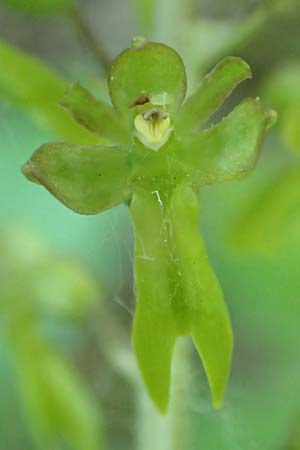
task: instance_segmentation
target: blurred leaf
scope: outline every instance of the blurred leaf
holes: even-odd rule
[[[95,300],[101,297],[100,287],[89,273],[77,261],[59,256],[52,252],[44,242],[27,230],[14,226],[1,228],[0,237],[0,309],[10,316],[27,311],[38,319],[45,318],[59,318],[76,320],[84,318],[94,308]],[[14,282],[18,278],[18,283]]]
[[[75,450],[99,450],[103,448],[103,442],[101,426],[101,420],[99,414],[99,408],[72,367],[57,353],[38,338],[34,333],[29,323],[19,322],[16,330],[12,331],[11,342],[16,364],[17,377],[24,403],[26,414],[32,434],[41,450],[51,450],[63,444]]]
[[[82,125],[90,131],[97,134],[102,137],[107,138],[110,142],[125,144],[129,142],[129,134],[122,124],[118,113],[108,104],[95,98],[91,93],[79,84],[77,83],[69,89],[69,90],[64,96],[60,103],[74,118],[78,123]]]
[[[288,109],[284,117],[283,131],[287,145],[298,153],[300,150],[300,102],[296,103],[295,101]],[[299,83],[300,81],[300,75],[299,77]]]
[[[269,98],[269,100],[279,111],[279,125],[285,141],[289,148],[290,148],[297,152],[300,152],[300,129],[299,125],[300,121],[300,91],[299,87],[300,83],[300,63],[291,63],[282,66],[274,72],[264,84],[262,90],[265,96]]]
[[[24,175],[30,180],[41,184],[70,209],[82,214],[94,214],[113,207],[127,200],[129,196],[129,188],[127,184],[130,168],[127,153],[111,147],[94,146],[90,147],[64,143],[50,143],[43,145],[33,154],[31,158],[23,167]]]
[[[57,317],[74,321],[79,320],[88,316],[89,317],[93,310],[97,300],[101,300],[101,292],[100,287],[88,272],[75,260],[64,258],[59,259],[54,257],[48,264],[38,268],[32,276],[35,280],[31,282],[32,290],[32,298],[36,299],[36,302],[39,308],[44,314],[54,318]]]
[[[248,251],[264,255],[270,255],[286,244],[287,239],[291,239],[292,235],[299,239],[300,219],[300,167],[287,170],[283,170],[275,174],[272,179],[267,180],[264,186],[250,198],[248,204],[245,205],[236,220],[236,222],[232,229],[232,239],[235,245]]]
[[[207,74],[198,88],[186,101],[176,117],[176,122],[177,126],[182,133],[187,134],[198,130],[201,125],[207,121],[214,112],[218,109],[239,83],[248,78],[251,78],[251,72],[250,68],[246,62],[239,58],[233,57],[227,57],[222,61],[208,74]]]
[[[75,0],[1,0],[1,2],[13,7],[21,12],[29,14],[45,15],[52,14],[64,14],[69,13],[74,5]]]
[[[0,97],[7,100],[28,111],[39,124],[49,129],[62,138],[73,142],[91,144],[99,142],[97,138],[74,122],[58,105],[59,102],[68,88],[66,81],[50,69],[49,69],[36,59],[6,43],[0,41]]]
[[[183,42],[179,45],[188,62],[187,66],[191,66],[194,70],[194,72],[198,72],[200,69],[200,74],[204,73],[208,66],[218,60],[219,55],[223,56],[224,49],[238,32],[241,25],[240,23],[232,20],[231,21],[222,19],[204,17],[206,18],[198,18],[185,24],[182,35],[180,37]]]
[[[191,85],[196,86],[199,75],[205,74],[208,69],[217,61],[231,54],[239,54],[241,50],[239,50],[255,37],[262,28],[270,14],[270,10],[257,8],[259,9],[243,20],[205,17],[188,21],[184,25],[182,32],[180,33],[177,46],[181,50],[189,70],[189,77],[191,80]]]
[[[247,8],[245,6],[247,2],[237,2],[235,9],[235,14],[228,13],[224,15],[225,9],[222,16],[214,15],[215,17],[204,16],[199,18],[193,14],[190,19],[181,22],[181,28],[179,33],[179,26],[176,27],[176,47],[180,50],[189,69],[189,77],[192,81],[193,87],[197,81],[199,74],[203,74],[217,61],[228,55],[235,54],[241,54],[245,48],[253,47],[253,41],[257,42],[257,38],[264,37],[264,33],[273,26],[275,40],[277,36],[277,28],[275,24],[293,15],[296,15],[299,7],[298,0],[267,0],[262,2],[253,2],[253,10],[246,15],[244,14]],[[243,17],[239,18],[239,7]],[[269,44],[272,45],[272,39]]]
[[[109,78],[109,88],[112,101],[117,110],[123,114],[128,116],[128,108],[136,102],[143,94],[147,96],[155,94],[167,93],[168,97],[168,103],[172,109],[178,109],[185,95],[186,85],[185,69],[182,61],[179,55],[172,49],[162,44],[152,43],[143,43],[139,46],[124,50],[115,60],[112,65]]]
[[[291,63],[286,63],[280,66],[277,70],[273,71],[269,77],[263,85],[263,91],[267,97],[271,100],[281,109],[286,107],[292,103],[300,100],[299,82],[300,76],[300,64],[296,62],[289,62]]]
[[[65,319],[82,317],[91,308],[92,302],[98,294],[96,284],[77,263],[55,256],[45,244],[30,233],[16,227],[1,229],[0,240],[0,303],[2,324],[1,335],[8,342],[15,365],[17,376],[24,402],[25,414],[37,443],[42,450],[51,450],[55,448],[65,448],[66,443],[73,450],[100,450],[102,446],[102,433],[98,407],[73,368],[43,340],[43,331],[44,320],[58,316]]]
[[[252,99],[246,99],[239,105],[226,117],[221,122],[193,137],[186,139],[185,145],[189,150],[182,153],[182,160],[188,166],[191,179],[195,185],[211,184],[234,180],[247,174],[255,165],[263,136],[266,129],[273,125],[276,120],[277,115],[274,111],[267,108],[258,100]]]
[[[289,438],[287,440],[287,444],[281,447],[280,450],[300,450],[300,418],[299,413],[296,418],[292,421],[294,422],[289,434]]]

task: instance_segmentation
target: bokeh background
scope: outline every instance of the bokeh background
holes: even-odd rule
[[[300,0],[294,0],[155,0],[0,0],[0,407],[0,450],[300,450]],[[206,241],[210,260],[221,283],[232,318],[235,340],[232,374],[223,408],[219,412],[212,409],[207,383],[200,363],[188,341],[179,343],[171,409],[167,419],[158,415],[145,394],[132,354],[130,336],[134,305],[132,229],[126,208],[122,206],[94,217],[79,216],[65,208],[43,189],[26,181],[19,168],[37,147],[46,141],[65,138],[70,132],[70,122],[59,119],[64,112],[48,107],[57,94],[55,85],[39,85],[39,70],[25,69],[30,54],[58,74],[59,83],[80,81],[102,99],[107,99],[105,67],[138,34],[172,45],[181,53],[187,67],[190,91],[224,55],[242,56],[253,69],[254,78],[239,87],[214,120],[225,114],[244,96],[257,96],[278,111],[280,119],[264,141],[259,162],[254,172],[241,182],[202,189],[200,194],[202,231]]]

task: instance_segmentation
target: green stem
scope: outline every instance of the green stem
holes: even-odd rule
[[[167,416],[161,416],[157,411],[151,402],[141,382],[137,382],[137,402],[138,406],[137,415],[137,437],[136,448],[139,450],[180,450],[188,448],[187,404],[188,390],[189,386],[187,380],[190,367],[189,343],[187,339],[181,339],[176,343],[172,368],[172,382],[170,408]]]
[[[171,440],[171,450],[180,450],[188,448],[188,428],[187,405],[189,386],[189,378],[191,362],[190,354],[191,344],[189,340],[185,338],[181,338],[177,340],[173,357],[171,394],[170,409],[169,424]]]
[[[111,64],[111,60],[106,50],[100,41],[96,39],[89,26],[86,21],[82,15],[81,11],[76,7],[74,7],[70,15],[72,21],[75,26],[86,42],[91,51],[102,68],[108,73]]]

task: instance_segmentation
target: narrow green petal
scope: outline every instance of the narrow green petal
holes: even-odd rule
[[[170,380],[172,356],[176,337],[170,316],[162,311],[155,311],[155,304],[151,309],[146,305],[147,297],[153,299],[148,289],[153,289],[154,274],[149,263],[148,268],[143,267],[139,271],[140,275],[136,274],[136,277],[143,276],[143,282],[138,284],[140,300],[141,305],[137,307],[135,315],[133,334],[133,339],[134,349],[143,379],[150,396],[160,412],[163,414],[167,413],[170,391]],[[162,305],[165,300],[161,295],[157,299],[157,307]],[[155,275],[160,276],[160,274]]]
[[[245,175],[252,170],[255,165],[265,131],[275,123],[277,116],[276,112],[267,108],[257,99],[247,99],[239,105],[224,119],[219,123],[195,136],[185,140],[183,146],[187,149],[181,153],[182,162],[186,164],[187,173],[188,171],[191,183],[195,185],[203,185],[229,181],[237,179]]]
[[[230,369],[233,340],[229,316],[224,301],[222,292],[217,279],[208,261],[204,243],[199,233],[199,215],[198,200],[192,189],[186,186],[178,186],[174,192],[171,207],[171,216],[175,247],[180,271],[186,306],[188,308],[189,328],[205,369],[210,386],[213,402],[216,408],[220,406],[227,383]]]
[[[185,95],[186,87],[186,78],[184,65],[179,55],[172,49],[166,45],[155,43],[143,43],[140,45],[126,50],[119,55],[113,62],[109,78],[109,88],[112,101],[117,110],[128,116],[130,106],[140,98],[143,93],[147,95],[156,94],[167,93],[171,110],[177,109],[183,100]]]
[[[244,80],[251,77],[251,70],[247,63],[238,57],[228,57],[223,60],[208,74],[195,92],[187,99],[178,115],[176,119],[176,126],[179,133],[186,134],[198,130],[201,125],[207,121],[210,117],[222,104],[231,93],[236,86]]]
[[[83,214],[94,214],[110,208],[128,199],[129,193],[127,182],[130,171],[126,153],[113,147],[92,146],[94,147],[57,142],[43,145],[37,150],[23,167],[23,172],[28,179],[42,185],[58,199],[68,207],[76,212]]]
[[[139,366],[145,383],[151,397],[161,412],[165,412],[168,405],[172,356],[176,337],[192,334],[195,343],[204,365],[210,385],[215,406],[220,406],[229,373],[232,347],[232,334],[228,315],[220,287],[207,259],[204,244],[198,233],[198,208],[197,199],[190,187],[179,185],[172,191],[153,191],[135,190],[130,208],[135,230],[135,269],[137,300],[137,306],[134,322],[133,342]]]
[[[129,134],[122,122],[121,118],[117,112],[109,104],[97,99],[86,89],[77,83],[78,84],[73,85],[65,95],[60,103],[74,118],[78,123],[82,125],[90,131],[97,134],[102,137],[107,138],[110,142],[125,144],[129,142]]]
[[[131,216],[134,222],[135,236],[135,276],[137,300],[137,306],[134,320],[133,341],[138,363],[146,386],[153,401],[162,413],[166,412],[169,399],[171,362],[176,333],[170,305],[168,268],[169,260],[168,249],[163,243],[162,225],[164,219],[159,201],[158,193],[153,193],[145,191],[139,191],[134,194],[130,209]]]

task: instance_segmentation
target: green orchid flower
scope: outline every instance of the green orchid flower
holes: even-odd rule
[[[262,105],[258,99],[246,99],[219,123],[206,129],[201,128],[240,82],[252,76],[249,66],[238,57],[225,58],[203,81],[195,92],[184,102],[186,91],[185,67],[179,55],[172,49],[163,44],[147,42],[139,37],[133,41],[132,47],[121,53],[112,64],[108,82],[112,106],[96,99],[84,88],[78,84],[74,85],[62,100],[62,105],[82,125],[99,136],[102,145],[87,146],[58,142],[42,145],[23,167],[23,172],[30,180],[41,184],[69,208],[81,214],[96,214],[122,203],[127,204],[134,225],[135,237],[135,276],[137,303],[133,328],[133,344],[143,378],[150,395],[160,411],[165,413],[168,405],[172,354],[177,337],[191,334],[206,371],[215,407],[220,407],[229,374],[233,341],[230,321],[221,290],[207,257],[204,243],[199,233],[199,210],[197,192],[201,186],[234,180],[246,175],[255,165],[263,135],[276,119],[276,113]]]

